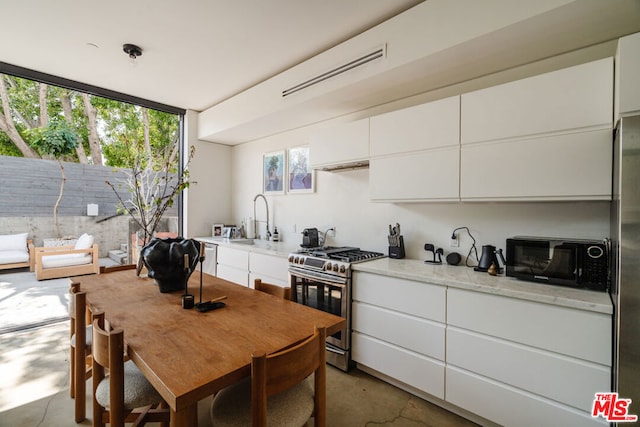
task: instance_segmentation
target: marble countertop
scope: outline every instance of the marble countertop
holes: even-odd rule
[[[238,243],[228,239],[217,237],[195,237],[194,239],[203,242],[247,251],[251,252],[277,256],[287,257],[289,253],[295,252],[300,248],[299,244],[291,242],[275,242],[255,239],[252,244]]]
[[[533,301],[567,307],[608,314],[612,314],[613,306],[608,293],[571,288],[524,281],[502,275],[494,276],[481,272],[477,272],[467,266],[451,266],[446,264],[432,265],[419,260],[382,258],[375,260],[358,263],[352,265],[353,270],[372,273],[458,288]]]

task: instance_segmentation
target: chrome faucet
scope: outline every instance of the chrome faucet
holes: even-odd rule
[[[270,240],[271,236],[269,229],[269,211],[267,199],[264,195],[260,193],[255,196],[253,201],[254,205],[253,207],[254,219],[254,234],[257,239],[258,233],[258,221],[256,215],[256,203],[257,199],[261,197],[264,200],[266,209],[266,240]]]

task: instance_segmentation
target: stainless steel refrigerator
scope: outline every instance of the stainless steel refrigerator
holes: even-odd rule
[[[633,399],[629,409],[631,414],[640,414],[640,115],[620,119],[614,136],[614,150],[613,197],[611,214],[612,264],[612,280],[611,293],[614,306],[614,362],[613,391],[617,391],[620,397]]]

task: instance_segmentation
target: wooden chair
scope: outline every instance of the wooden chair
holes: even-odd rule
[[[170,412],[162,398],[132,361],[125,362],[125,355],[124,334],[122,330],[111,330],[106,321],[102,318],[93,321],[93,341],[92,345],[93,367],[93,426],[103,427],[108,422],[112,426],[122,426],[126,422],[133,422],[135,426],[141,426],[149,422],[160,422],[163,427],[168,427],[170,419]],[[107,369],[109,376],[104,376]]]
[[[291,288],[287,287],[283,287],[263,282],[261,279],[255,279],[254,284],[254,289],[288,300],[292,299],[291,298]]]
[[[103,317],[104,313],[92,313],[88,308],[86,304],[86,294],[80,291],[80,283],[71,281],[69,292],[70,296],[69,303],[70,329],[70,397],[74,399],[75,412],[74,416],[77,423],[82,422],[86,417],[86,381],[91,377],[92,373],[91,346],[92,344],[92,328],[90,322],[95,318]]]
[[[314,425],[324,427],[326,423],[326,375],[325,350],[326,328],[316,327],[312,336],[294,346],[267,356],[263,351],[252,354],[251,377],[241,381],[222,390],[215,396],[210,409],[211,420],[214,427],[235,426],[303,426],[310,417],[314,417]],[[314,373],[313,386],[310,375]]]

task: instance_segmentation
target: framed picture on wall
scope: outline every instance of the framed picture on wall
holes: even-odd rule
[[[309,163],[309,146],[303,146],[301,147],[294,147],[289,149],[287,158],[288,160],[288,191],[291,193],[310,193],[314,192],[314,172]]]
[[[264,154],[263,159],[263,192],[266,194],[284,194],[285,190],[285,184],[284,180],[286,175],[285,150]]]

